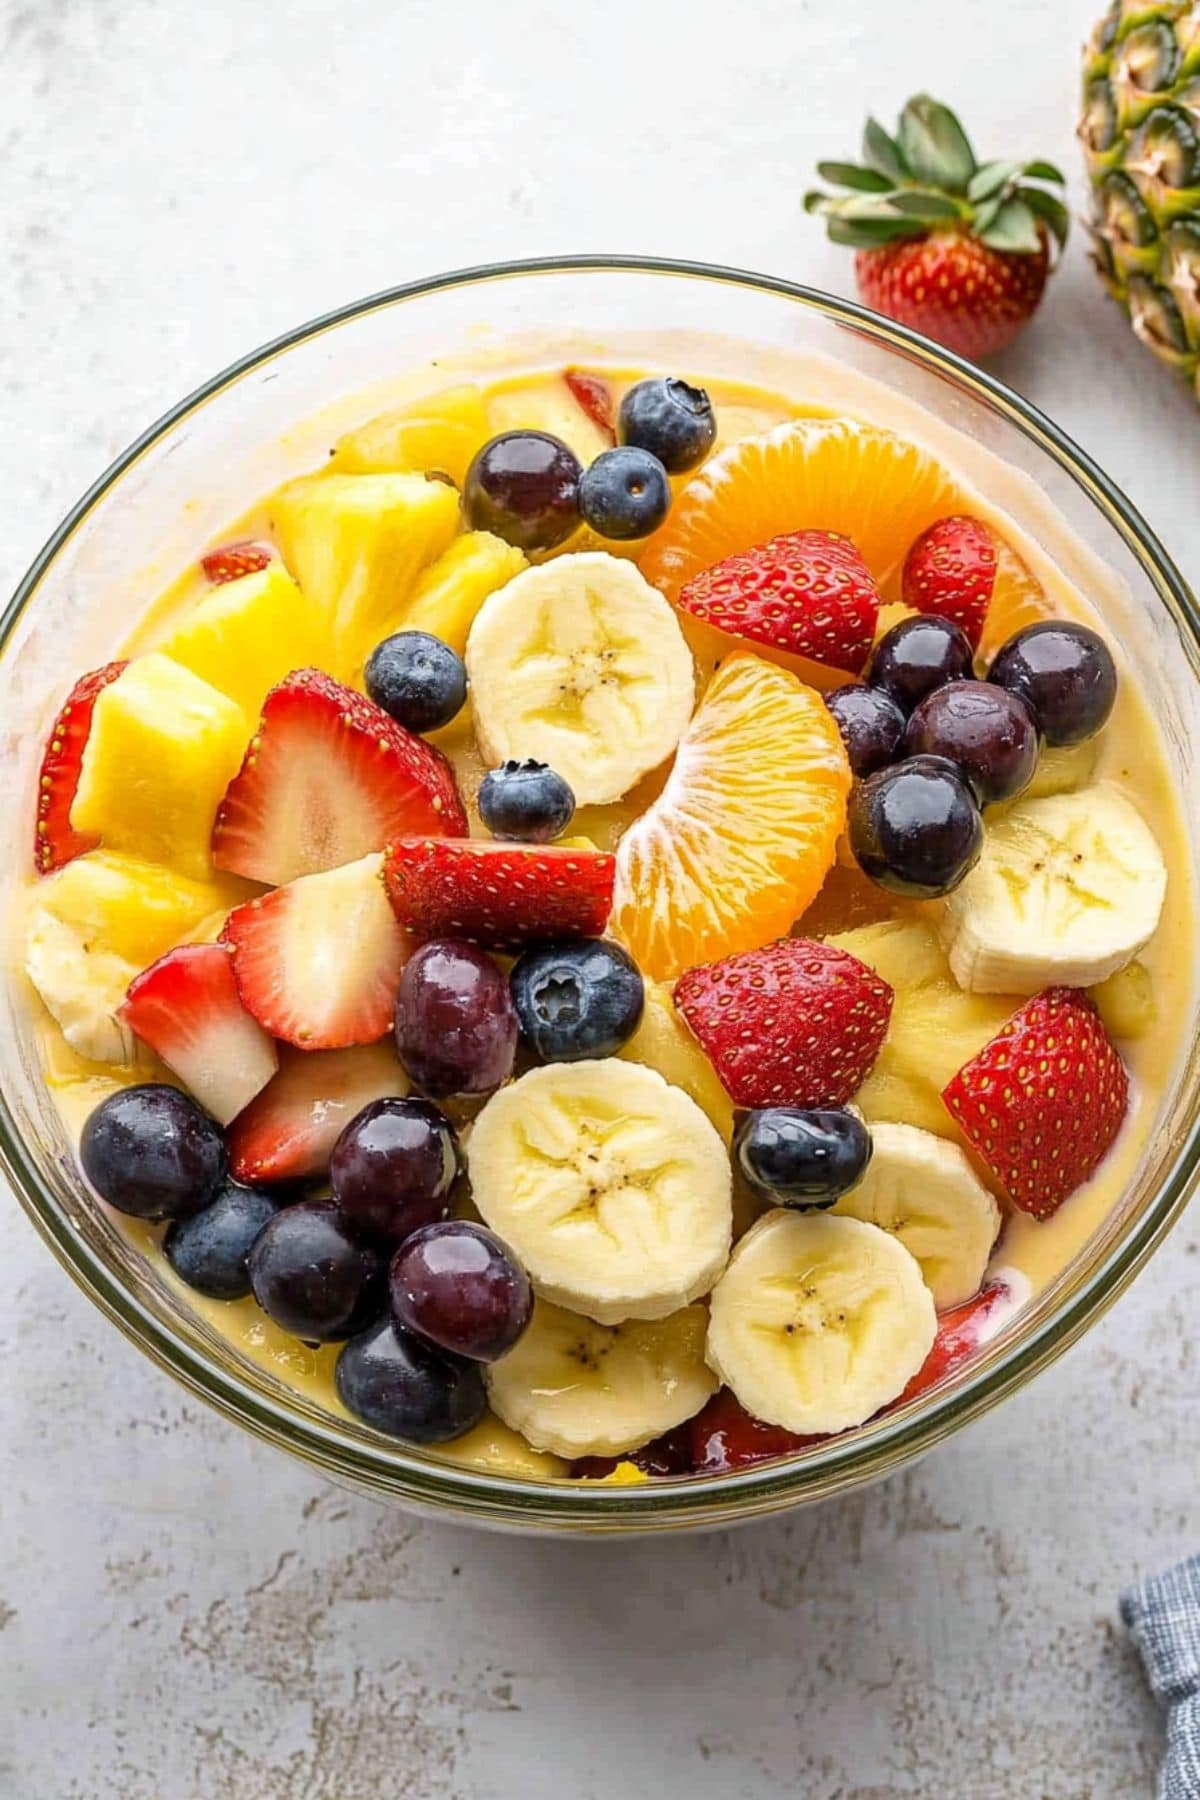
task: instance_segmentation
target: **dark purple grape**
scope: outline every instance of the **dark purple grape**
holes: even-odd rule
[[[899,752],[905,729],[905,714],[893,699],[881,689],[852,682],[826,695],[826,704],[839,728],[853,775],[862,778],[889,764]]]
[[[257,1238],[250,1255],[250,1285],[259,1304],[275,1323],[307,1341],[332,1341],[348,1336],[379,1311],[382,1258],[355,1237],[338,1208],[330,1201],[301,1202],[278,1213]]]
[[[849,834],[852,851],[866,875],[888,891],[914,898],[938,897],[956,887],[978,860],[983,841],[983,823],[973,794],[956,769],[939,758],[928,757],[899,763],[854,785],[849,806]]]
[[[1030,710],[1020,697],[990,683],[970,680],[950,683],[927,696],[914,711],[908,723],[905,742],[909,755],[932,755],[950,760],[967,780],[981,805],[1012,799],[1025,790],[1034,775],[1039,753],[1039,738]]]
[[[973,672],[973,655],[970,641],[959,626],[941,617],[923,615],[902,619],[881,638],[875,648],[865,677],[870,685],[886,691],[907,715],[927,694],[951,681],[970,678]]]
[[[447,1216],[450,1192],[461,1168],[457,1137],[449,1121],[430,1100],[414,1098],[381,1098],[368,1104],[345,1126],[334,1147],[329,1168],[333,1197],[352,1228],[385,1245],[394,1247],[419,1228]]]
[[[988,680],[1025,701],[1049,746],[1071,745],[1095,736],[1109,719],[1117,694],[1117,674],[1112,655],[1103,639],[1091,628],[1072,622],[1048,621],[1025,627],[1006,642],[998,652],[989,671]]]
[[[392,1310],[399,1324],[450,1353],[477,1362],[491,1362],[513,1347],[528,1324],[534,1299],[527,1275],[501,1240],[486,1229],[466,1221],[451,1221],[419,1230],[400,1247],[392,1261],[389,1280]]]
[[[518,1035],[518,1023],[507,980],[495,962],[477,947],[455,940],[438,938],[419,948],[404,966],[395,1010],[395,1034],[399,1058],[416,1084],[434,1097],[489,1094],[511,1074]]]
[[[85,1176],[103,1200],[125,1214],[148,1220],[185,1218],[206,1208],[214,1197],[226,1171],[223,1135],[215,1121],[188,1096],[168,1084],[149,1083],[129,1087],[107,1097],[90,1113],[81,1133],[80,1160]]]
[[[459,1437],[476,1425],[486,1409],[486,1393],[479,1365],[453,1359],[400,1328],[389,1316],[347,1342],[338,1356],[335,1377],[338,1394],[349,1411],[378,1430],[415,1444],[435,1444]]]
[[[191,1217],[173,1222],[164,1237],[163,1250],[169,1262],[184,1283],[213,1298],[233,1300],[250,1294],[249,1256],[256,1238],[275,1215],[280,1203],[277,1197],[227,1178],[209,1205]]]
[[[541,431],[513,430],[493,438],[478,451],[468,470],[462,492],[467,523],[474,529],[488,531],[525,551],[550,549],[564,541],[579,525],[579,487],[584,469],[572,450],[562,440]]]

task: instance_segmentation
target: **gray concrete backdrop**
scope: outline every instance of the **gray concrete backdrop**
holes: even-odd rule
[[[1196,1220],[1178,1231],[1132,1292],[1082,1346],[1027,1392],[903,1479],[841,1505],[727,1537],[628,1547],[514,1542],[416,1524],[335,1492],[194,1406],[93,1314],[10,1204],[5,1204],[0,1422],[0,1794],[8,1800],[551,1800],[652,1792],[684,1800],[1116,1799],[1151,1794],[1161,1727],[1114,1621],[1118,1586],[1196,1546]],[[724,1],[364,0],[343,7],[312,0],[0,0],[0,396],[0,583],[7,589],[71,500],[141,426],[218,365],[312,313],[408,276],[494,257],[607,248],[727,260],[850,291],[851,267],[798,208],[815,156],[850,154],[867,104],[887,115],[923,85],[959,104],[985,150],[1049,154],[1075,173],[1076,51],[1101,0],[765,0],[737,11]],[[1080,232],[1040,321],[1000,371],[1063,422],[1133,494],[1187,568],[1198,560],[1196,410],[1133,344],[1088,272]]]

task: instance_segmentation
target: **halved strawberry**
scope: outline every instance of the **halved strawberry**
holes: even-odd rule
[[[380,880],[381,856],[373,855],[339,868],[307,876],[234,909],[225,924],[221,940],[233,950],[234,975],[243,1005],[272,1036],[303,1049],[330,1049],[373,1043],[391,1027],[401,972],[408,953],[408,941],[390,909]]]
[[[904,604],[919,613],[936,615],[960,625],[974,647],[978,646],[995,586],[997,570],[996,540],[984,524],[968,516],[948,516],[928,528],[910,547],[902,571],[902,596]]]
[[[611,908],[616,858],[595,850],[461,839],[408,837],[389,845],[385,860],[385,885],[396,916],[414,940],[425,940],[444,935],[465,938],[492,950],[515,949],[532,940],[566,936],[596,937],[603,933]]]
[[[752,1108],[781,1105],[804,1107],[842,1106],[869,1073],[885,1037],[892,1009],[893,989],[873,971],[843,949],[812,940],[790,938],[684,972],[674,990],[675,1004],[708,1056],[735,1104]]]
[[[969,1300],[939,1315],[934,1342],[924,1362],[893,1405],[900,1406],[933,1386],[966,1362],[997,1328],[1000,1322],[996,1315],[1012,1301],[1011,1290],[1002,1281],[991,1281]]]
[[[1126,1115],[1129,1095],[1128,1073],[1091,1002],[1080,990],[1054,987],[1028,1001],[943,1090],[942,1098],[968,1141],[1016,1207],[1041,1220],[1050,1217],[1064,1200],[1093,1174],[1113,1144]]]
[[[311,667],[291,674],[267,695],[258,729],[218,809],[211,842],[215,866],[274,886],[345,864],[383,849],[389,840],[407,833],[466,834],[467,823],[452,769],[443,754],[403,728],[366,697]]]
[[[201,558],[201,566],[206,577],[212,585],[222,585],[266,568],[275,557],[272,545],[250,540],[242,540],[219,547]]]
[[[816,530],[801,530],[776,537],[745,552],[727,557],[683,584],[677,603],[683,610],[726,633],[856,674],[862,671],[873,643],[881,600],[874,578],[851,540],[839,534]]]
[[[564,371],[564,382],[583,412],[607,437],[610,443],[616,444],[615,415],[612,393],[607,383],[599,377],[573,368]]]
[[[756,1419],[743,1408],[729,1389],[721,1388],[688,1424],[690,1440],[690,1472],[700,1474],[721,1473],[790,1455],[824,1439],[819,1436],[796,1434]]]
[[[100,693],[124,671],[128,663],[118,660],[83,676],[73,687],[50,730],[40,767],[33,861],[39,874],[48,874],[99,844],[99,837],[74,831],[70,823],[70,812],[78,786],[83,755],[90,730],[95,703]]]
[[[274,1077],[278,1064],[273,1041],[243,1007],[235,984],[230,951],[221,944],[197,944],[174,948],[135,978],[118,1012],[121,1019],[177,1074],[195,1097],[220,1124],[228,1124]]]
[[[230,1171],[237,1180],[247,1183],[277,1183],[311,1179],[326,1174],[333,1146],[345,1125],[372,1099],[408,1093],[408,1085],[391,1045],[382,1044],[343,1050],[306,1052],[281,1047],[278,1073],[230,1126],[226,1140]]]

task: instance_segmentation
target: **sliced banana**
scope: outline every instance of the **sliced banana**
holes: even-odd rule
[[[752,1416],[801,1435],[837,1433],[862,1423],[901,1393],[929,1352],[937,1329],[934,1303],[915,1258],[896,1237],[858,1219],[776,1209],[765,1215],[742,1239],[712,1295],[707,1350],[709,1364]]]
[[[672,754],[690,718],[695,698],[693,661],[672,608],[631,563],[597,552],[564,555],[518,575],[485,600],[471,627],[466,648],[476,732],[483,755],[492,763],[529,756],[546,762],[568,781],[579,805],[613,803]]]
[[[137,966],[99,942],[84,928],[59,918],[40,904],[32,909],[28,924],[25,952],[26,973],[72,1049],[90,1061],[131,1065],[148,1059],[146,1048],[118,1015],[129,984],[138,972]]]
[[[614,1058],[540,1067],[493,1096],[480,1114],[469,1137],[468,1160],[474,1201],[485,1222],[510,1244],[540,1295],[604,1323],[665,1317],[709,1291],[728,1260],[732,1230],[731,1173],[726,1149],[714,1126],[691,1098],[648,1067]]]
[[[975,993],[1032,994],[1051,984],[1090,988],[1129,964],[1157,929],[1165,895],[1166,871],[1161,851],[1134,804],[1113,786],[1103,784],[1022,802],[989,820],[980,862],[947,900],[940,931],[958,985]]]
[[[872,1129],[873,1156],[862,1182],[838,1201],[832,1213],[872,1224],[896,1237],[917,1261],[938,1310],[958,1305],[978,1292],[1002,1220],[995,1197],[981,1183],[959,1145],[905,1123],[877,1123]]]
[[[702,1306],[693,1305],[657,1321],[630,1321],[616,1326],[602,1325],[539,1298],[530,1324],[514,1349],[485,1371],[491,1406],[502,1422],[520,1433],[534,1449],[571,1459],[587,1456],[617,1456],[637,1448],[696,1414],[715,1390],[717,1381],[703,1358],[707,1316]]]

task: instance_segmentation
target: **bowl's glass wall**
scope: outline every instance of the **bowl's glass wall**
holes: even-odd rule
[[[689,368],[750,380],[779,377],[778,359],[828,358],[908,399],[963,433],[962,457],[991,452],[1029,477],[1013,513],[1036,542],[1053,507],[1078,536],[1077,561],[1065,571],[1085,587],[1096,556],[1119,576],[1126,596],[1109,620],[1134,671],[1152,694],[1176,778],[1188,796],[1200,792],[1200,652],[1188,595],[1142,526],[1101,478],[1012,397],[901,332],[825,299],[713,273],[575,266],[486,275],[389,297],[308,331],[242,366],[173,415],[83,506],[27,580],[0,655],[0,806],[9,970],[0,992],[0,1147],[15,1187],[58,1254],[112,1317],[172,1371],[244,1424],[368,1490],[494,1522],[607,1530],[721,1522],[828,1494],[888,1472],[997,1396],[1072,1338],[1147,1253],[1179,1207],[1194,1162],[1200,1067],[1195,1047],[1165,1103],[1152,1148],[1126,1201],[1067,1272],[947,1391],[792,1464],[709,1481],[631,1489],[578,1489],[484,1477],[393,1446],[360,1426],[324,1415],[233,1351],[163,1285],[155,1260],[139,1252],[81,1189],[58,1116],[40,1079],[26,987],[19,972],[19,907],[39,746],[70,671],[105,661],[160,589],[252,502],[288,475],[320,465],[337,433],[374,412],[418,372],[433,386],[446,364],[603,359]]]

